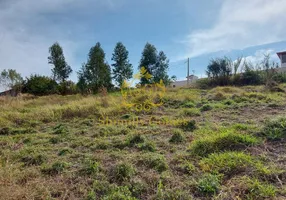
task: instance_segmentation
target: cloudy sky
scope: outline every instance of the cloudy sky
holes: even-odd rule
[[[116,42],[120,41],[125,44],[130,53],[130,60],[136,71],[143,47],[148,42],[154,44],[158,50],[163,50],[170,60],[170,75],[175,75],[180,79],[186,76],[186,66],[185,61],[187,57],[191,57],[191,70],[200,76],[204,75],[209,59],[226,55],[234,59],[239,56],[243,56],[254,61],[259,60],[265,52],[271,53],[273,59],[277,59],[275,53],[286,49],[286,31],[285,20],[286,0],[175,0],[60,0],[0,0],[0,70],[11,68],[17,70],[25,77],[32,73],[51,75],[51,69],[47,61],[49,47],[56,41],[62,45],[67,61],[74,71],[71,79],[76,81],[77,77],[76,71],[80,68],[81,64],[86,61],[89,48],[99,41],[106,52],[106,59],[111,64],[111,56]]]

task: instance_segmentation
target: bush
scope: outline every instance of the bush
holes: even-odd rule
[[[262,131],[262,135],[266,137],[269,140],[280,140],[286,137],[286,118],[280,118],[275,120],[267,121]]]
[[[179,130],[174,130],[174,132],[170,140],[168,141],[171,143],[177,143],[175,144],[181,143],[185,141],[185,137],[183,132]]]
[[[212,106],[208,104],[206,104],[204,105],[200,108],[201,113],[202,112],[208,111],[212,110]]]
[[[183,115],[191,117],[200,116],[201,114],[199,109],[195,108],[190,108],[186,109],[183,109]]]
[[[100,169],[100,164],[98,162],[91,160],[86,160],[84,166],[81,170],[80,172],[83,174],[90,175],[97,175],[99,173]]]
[[[197,187],[200,192],[205,194],[209,194],[211,195],[215,194],[219,191],[220,187],[221,177],[217,175],[209,174],[205,174],[198,182]]]
[[[23,88],[23,92],[26,93],[32,94],[38,96],[42,96],[47,95],[54,94],[58,92],[57,90],[58,84],[53,80],[48,77],[39,75],[31,75],[29,79],[28,77],[27,80]]]
[[[63,95],[68,95],[77,94],[79,92],[77,86],[74,82],[70,81],[65,81],[67,82],[60,83],[57,88],[58,92]]]
[[[116,186],[115,188],[111,188],[113,189],[108,193],[110,194],[108,194],[101,199],[105,200],[136,200],[136,198],[132,197],[132,193],[130,191],[127,186]]]
[[[128,180],[135,174],[135,170],[132,165],[125,163],[119,163],[121,164],[117,164],[113,170],[115,180],[120,181],[124,181]]]
[[[253,136],[235,133],[229,132],[225,132],[227,133],[222,133],[218,135],[208,136],[204,138],[196,140],[191,144],[190,149],[191,152],[196,155],[202,156],[206,156],[211,153],[220,152],[228,150],[235,150],[243,148],[247,146],[256,144],[259,142],[257,138],[253,137]]]
[[[192,102],[187,102],[183,104],[182,107],[187,108],[194,108],[195,106],[196,105]]]
[[[146,141],[148,142],[145,142],[141,144],[138,145],[138,148],[143,151],[155,152],[156,150],[156,146],[154,142]]]
[[[54,175],[59,174],[64,171],[64,170],[68,165],[68,163],[64,162],[55,162],[52,166],[48,167],[44,166],[46,167],[43,167],[42,172],[45,174]]]
[[[178,125],[178,127],[179,127],[184,130],[187,131],[193,131],[197,128],[196,125],[196,121],[194,120],[185,120],[181,121]]]
[[[130,138],[128,142],[130,146],[134,146],[135,144],[144,143],[146,139],[142,135],[138,134],[137,134],[135,135],[134,135]]]
[[[142,164],[153,169],[154,169],[160,173],[167,170],[168,169],[168,165],[164,156],[159,154],[149,153],[148,153],[139,158],[138,161],[139,164]]]
[[[39,154],[35,155],[30,155],[22,157],[21,160],[24,164],[26,166],[36,165],[40,165],[44,163],[47,159],[47,157],[43,155]]]

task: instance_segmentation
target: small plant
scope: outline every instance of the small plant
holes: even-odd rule
[[[138,163],[141,164],[142,164],[153,169],[154,169],[160,173],[167,170],[168,169],[168,165],[164,156],[159,154],[149,153],[148,153],[139,158]]]
[[[56,162],[50,167],[44,167],[42,170],[42,172],[46,174],[53,175],[59,174],[64,171],[64,170],[68,165],[68,163],[64,162]]]
[[[212,106],[208,104],[206,104],[204,105],[200,108],[201,113],[202,112],[208,111],[212,110]]]
[[[91,160],[87,160],[86,162],[85,160],[85,165],[83,169],[82,168],[81,173],[88,175],[95,175],[99,173],[100,169],[100,164],[98,162]]]
[[[128,180],[135,174],[135,170],[132,165],[125,163],[121,163],[116,165],[113,171],[115,179],[118,181],[123,181]]]
[[[262,131],[262,135],[266,137],[269,140],[280,140],[286,137],[286,118],[280,118],[275,120],[269,121],[267,121],[265,126],[264,127]]]
[[[185,120],[181,121],[178,125],[178,127],[179,127],[186,131],[194,131],[196,128],[196,121],[194,120]]]
[[[195,172],[196,168],[192,163],[187,161],[183,161],[179,166],[179,167],[184,173],[189,174],[193,174],[191,173]]]
[[[183,115],[187,116],[192,117],[200,116],[201,114],[199,109],[195,108],[187,108],[189,109],[184,109],[183,111]]]
[[[128,142],[130,145],[131,146],[133,146],[137,144],[144,143],[146,139],[142,136],[143,135],[138,134],[134,135],[130,138]]]
[[[63,148],[65,149],[60,150],[58,154],[59,156],[63,156],[67,154],[72,152],[72,150],[68,148]]]
[[[183,104],[182,107],[187,108],[194,108],[195,106],[196,105],[192,102],[187,102]]]
[[[51,137],[53,138],[49,138],[51,139],[49,140],[52,144],[56,144],[62,142],[62,139],[59,137]]]
[[[143,143],[138,145],[138,148],[143,151],[155,152],[156,151],[156,147],[155,143],[150,141],[147,141]]]
[[[198,182],[197,187],[200,192],[205,194],[212,195],[216,194],[220,188],[221,177],[217,175],[209,174],[204,174],[202,178],[200,178]]]
[[[96,193],[94,191],[90,191],[87,196],[86,199],[87,200],[96,200],[97,198],[96,197]]]
[[[57,126],[53,128],[53,133],[56,134],[63,134],[68,133],[67,128],[62,124],[61,124],[57,125]]]
[[[169,141],[170,143],[174,143],[176,144],[181,143],[185,141],[185,137],[183,132],[180,130],[175,130],[174,129],[173,134],[170,140]]]
[[[110,192],[101,199],[106,200],[136,200],[136,198],[132,197],[132,193],[130,191],[127,186],[117,186],[113,188],[112,188]]]
[[[47,159],[47,157],[43,155],[39,154],[35,155],[30,155],[22,157],[21,160],[24,164],[26,166],[36,165],[40,165],[44,163]]]

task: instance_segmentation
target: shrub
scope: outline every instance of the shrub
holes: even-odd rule
[[[173,134],[170,140],[168,141],[171,143],[177,143],[175,144],[181,143],[185,141],[185,137],[182,131],[180,130],[174,130]]]
[[[125,163],[120,163],[116,165],[113,171],[115,180],[120,181],[124,181],[128,180],[135,174],[135,170],[132,165]]]
[[[100,169],[100,163],[96,161],[90,160],[86,160],[84,166],[80,171],[82,174],[91,175],[97,175],[99,173]]]
[[[132,197],[132,193],[130,191],[127,186],[117,186],[113,188],[112,188],[110,192],[101,199],[106,200],[136,200],[136,198]]]
[[[25,93],[29,93],[37,96],[41,96],[53,94],[57,93],[57,86],[58,86],[56,82],[48,77],[39,75],[31,75],[29,79],[28,77],[27,80],[25,84],[24,85],[23,92]]]
[[[13,128],[3,127],[5,128],[0,128],[0,135],[13,135],[24,134],[35,133],[36,131],[34,129],[30,128]]]
[[[266,137],[269,140],[279,140],[286,137],[286,118],[279,118],[279,119],[268,121],[266,123],[262,131],[262,135]]]
[[[211,195],[215,194],[219,191],[220,187],[221,177],[217,175],[209,174],[204,174],[202,178],[200,178],[197,184],[197,187],[200,192],[205,194],[209,194]]]
[[[154,169],[160,173],[167,170],[168,169],[168,165],[164,156],[159,154],[149,153],[144,155],[138,159],[138,164],[142,164],[153,169]]]
[[[146,139],[142,135],[138,134],[134,135],[130,138],[129,138],[128,142],[130,146],[134,146],[135,144],[144,143]]]
[[[49,140],[52,144],[56,144],[62,142],[62,138],[58,137],[51,137],[53,138],[49,138],[51,139]]]
[[[67,128],[62,124],[60,124],[56,126],[53,128],[53,133],[56,134],[64,134],[68,132]]]
[[[192,102],[187,102],[183,104],[182,107],[187,108],[194,108],[195,106],[196,105]]]
[[[183,112],[183,115],[191,117],[200,116],[201,114],[199,109],[195,108],[187,108],[189,109],[185,109],[181,112]]]
[[[192,143],[190,147],[190,151],[194,154],[201,156],[206,156],[211,153],[220,152],[228,150],[235,150],[246,147],[247,146],[257,144],[259,141],[255,137],[248,135],[229,132],[225,132],[218,135],[214,135],[208,136],[204,138],[196,140]]]
[[[44,163],[47,159],[47,157],[43,155],[39,154],[35,154],[37,155],[30,155],[22,157],[21,160],[24,164],[26,166],[36,165],[40,165]]]
[[[79,91],[76,84],[74,82],[70,81],[65,81],[67,82],[63,82],[58,85],[57,89],[60,94],[64,95],[68,95],[77,94]]]
[[[68,163],[64,162],[58,162],[60,161],[56,162],[51,166],[49,167],[43,167],[42,171],[45,175],[46,174],[52,175],[59,174],[64,171],[64,170],[68,165]]]
[[[200,108],[201,113],[202,112],[208,111],[212,110],[212,106],[208,104],[206,104],[204,105]]]
[[[156,146],[154,142],[146,141],[148,142],[145,142],[141,144],[138,145],[138,148],[143,151],[155,152],[156,150]]]
[[[178,127],[179,127],[186,131],[194,131],[196,128],[196,121],[194,120],[183,120],[182,122],[181,120],[179,124],[178,122]]]
[[[210,155],[206,158],[202,159],[199,164],[203,171],[208,171],[208,172],[212,171],[222,173],[229,175],[233,175],[239,172],[247,171],[252,170],[252,171],[256,171],[262,174],[266,174],[270,173],[269,169],[266,167],[259,161],[250,155],[240,152],[227,152],[223,153],[215,153]]]
[[[63,156],[67,154],[67,153],[71,153],[72,151],[72,149],[67,148],[63,148],[65,149],[60,150],[58,154],[59,156]]]

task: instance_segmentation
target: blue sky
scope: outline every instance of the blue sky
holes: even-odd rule
[[[71,77],[72,80],[77,81],[77,72],[83,62],[86,62],[89,49],[99,41],[106,52],[106,60],[111,64],[111,57],[115,44],[119,41],[123,42],[129,51],[130,60],[135,70],[137,70],[142,50],[147,41],[154,44],[158,50],[163,50],[170,60],[170,66],[169,75],[175,75],[182,80],[186,75],[186,58],[191,57],[191,69],[197,76],[204,76],[207,65],[211,58],[229,56],[234,59],[241,55],[254,62],[259,62],[264,53],[269,53],[274,60],[279,61],[275,53],[286,49],[286,31],[285,20],[286,0],[198,0],[73,0],[0,0],[0,70],[11,68],[20,72],[25,77],[33,73],[51,75],[51,66],[47,64],[48,48],[57,40],[63,47],[67,62],[71,65],[74,71]]]

